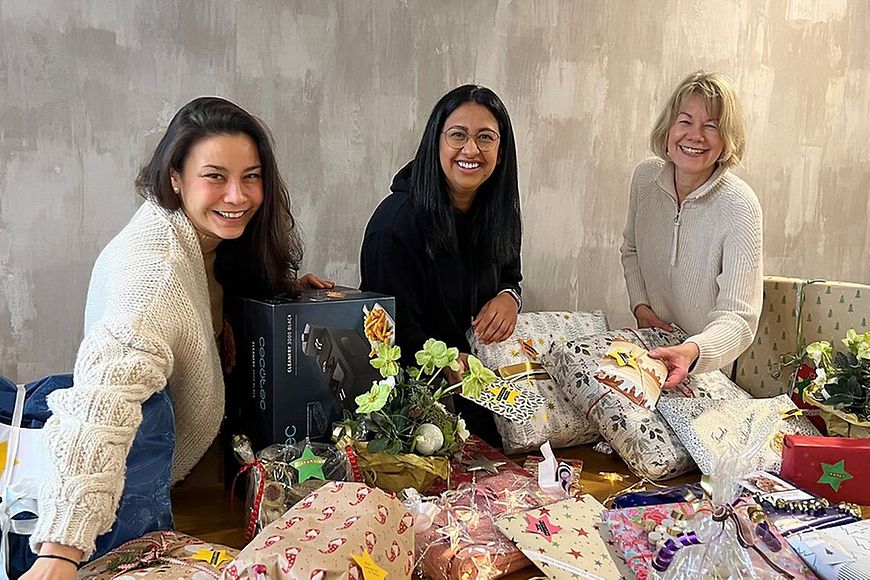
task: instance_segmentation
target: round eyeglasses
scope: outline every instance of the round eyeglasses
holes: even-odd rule
[[[465,146],[469,139],[473,139],[477,147],[480,151],[485,152],[492,150],[497,147],[500,137],[496,132],[489,130],[484,130],[473,136],[469,135],[466,131],[456,128],[452,128],[442,132],[444,133],[446,144],[453,149],[460,150]]]

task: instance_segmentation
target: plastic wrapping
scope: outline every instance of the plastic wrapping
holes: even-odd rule
[[[331,445],[304,441],[292,444],[276,444],[265,448],[254,456],[248,439],[242,435],[233,438],[233,450],[243,466],[241,472],[249,472],[246,501],[247,540],[251,538],[268,525],[279,518],[295,504],[319,488],[327,481],[346,481],[353,480],[351,467],[347,454]],[[307,478],[310,474],[306,472],[300,477],[299,463],[308,447],[320,468],[313,477]]]
[[[767,440],[760,440],[749,449],[732,447],[731,451],[717,458],[711,475],[703,481],[703,487],[710,497],[710,505],[702,507],[699,499],[692,500],[698,508],[688,522],[683,533],[663,540],[658,546],[651,563],[651,576],[668,580],[704,579],[717,580],[796,578],[813,578],[812,574],[790,549],[782,537],[768,522],[763,510],[752,501],[741,497],[742,479],[752,458],[760,445],[767,444]]]
[[[497,578],[530,565],[529,561],[516,546],[498,530],[494,521],[501,516],[539,507],[547,502],[532,478],[506,472],[459,485],[455,490],[445,491],[439,498],[421,498],[440,508],[434,516],[432,525],[416,534],[417,570],[426,577],[452,579],[481,579]],[[425,504],[415,508],[412,501],[409,507],[413,513],[428,513],[433,511]]]

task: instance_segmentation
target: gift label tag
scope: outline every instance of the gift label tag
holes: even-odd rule
[[[225,550],[203,549],[199,549],[192,557],[192,559],[205,562],[215,568],[220,567],[222,563],[232,561],[233,559]]]
[[[524,380],[532,380],[524,374],[525,378],[518,380],[498,380],[489,387],[481,390],[479,397],[475,398],[470,397],[466,398],[515,423],[527,423],[531,418],[546,402],[546,398],[537,393],[521,387],[520,383]]]
[[[841,484],[846,481],[854,477],[845,470],[845,460],[841,460],[835,464],[831,464],[821,463],[822,475],[816,483],[829,485],[837,493]]]
[[[631,402],[650,411],[654,411],[668,373],[666,365],[661,361],[650,358],[647,350],[635,344],[615,339],[594,375],[597,381],[628,398]]]
[[[312,479],[325,480],[325,476],[323,470],[323,465],[326,460],[314,453],[310,445],[306,445],[303,452],[302,456],[288,463],[297,470],[299,483]]]
[[[374,561],[368,551],[363,550],[362,555],[352,554],[352,557],[355,562],[360,568],[362,572],[364,580],[384,580],[387,576],[387,572]]]

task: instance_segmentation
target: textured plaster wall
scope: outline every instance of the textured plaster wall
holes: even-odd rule
[[[530,309],[607,309],[613,325],[630,322],[618,254],[632,166],[647,155],[647,133],[664,99],[684,73],[700,68],[724,71],[736,79],[747,116],[749,151],[741,173],[756,190],[765,211],[765,272],[870,282],[868,215],[870,103],[870,4],[862,0],[666,1],[603,0],[353,1],[0,0],[0,372],[20,381],[71,368],[82,331],[82,316],[89,271],[100,248],[126,223],[138,203],[130,184],[176,108],[201,93],[225,95],[267,120],[276,135],[279,157],[307,243],[305,267],[351,285],[358,283],[357,252],[367,217],[386,192],[393,172],[413,155],[429,110],[439,96],[455,85],[473,81],[491,86],[508,104],[518,137],[525,228],[524,263],[526,301]]]

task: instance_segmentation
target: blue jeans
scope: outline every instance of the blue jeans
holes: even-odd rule
[[[154,530],[169,530],[174,528],[169,490],[173,456],[175,445],[175,430],[173,410],[168,387],[147,400],[142,407],[143,418],[127,459],[125,485],[113,526],[108,532],[97,538],[94,559],[125,542]],[[26,395],[22,428],[42,428],[51,414],[45,398],[55,390],[73,386],[72,374],[50,376],[26,385]],[[28,537],[10,533],[10,578],[15,579],[29,569],[36,557],[28,547]],[[0,421],[10,424],[16,396],[16,385],[0,375]]]

